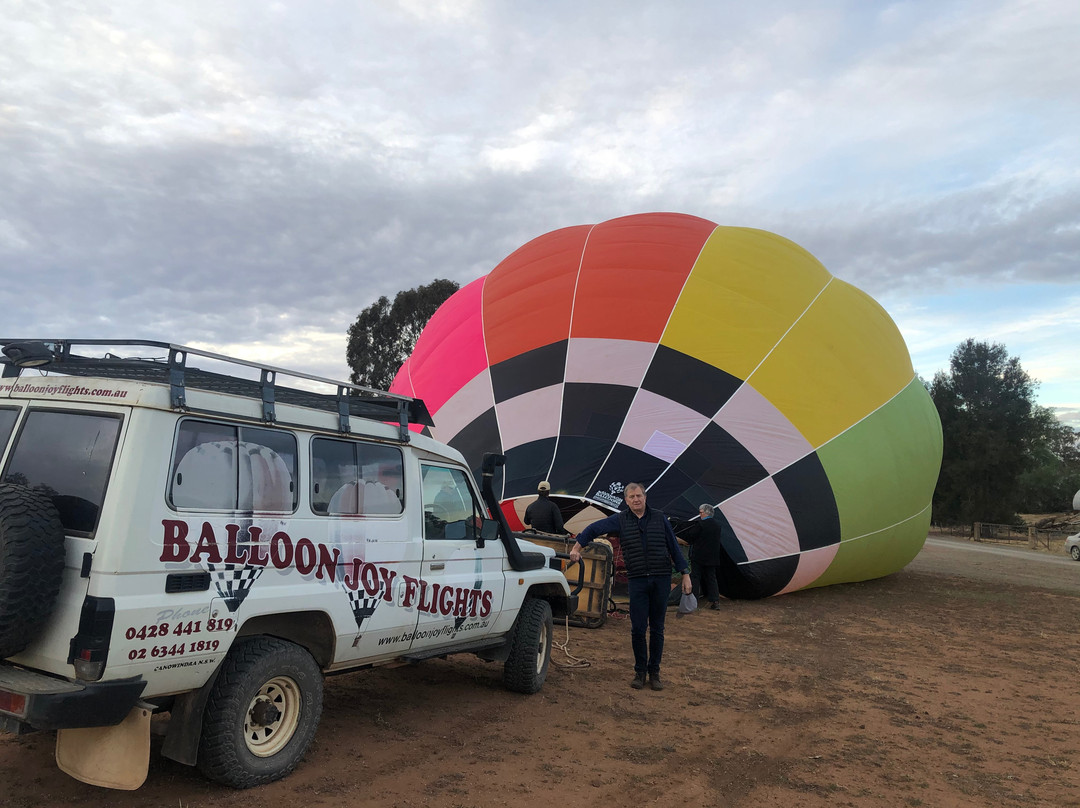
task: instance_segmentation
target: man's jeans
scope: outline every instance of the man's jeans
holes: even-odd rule
[[[634,578],[628,580],[632,645],[635,659],[635,672],[640,674],[649,673],[659,673],[664,643],[664,625],[668,598],[671,588],[671,575],[660,575]],[[649,640],[646,644],[646,628],[649,628]]]

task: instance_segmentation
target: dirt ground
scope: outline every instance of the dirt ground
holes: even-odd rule
[[[329,679],[322,725],[305,763],[284,780],[242,794],[207,782],[196,772],[152,753],[149,779],[137,792],[113,792],[78,783],[54,768],[52,734],[0,738],[0,806],[232,806],[237,802],[310,808],[379,805],[387,808],[555,805],[578,806],[1080,806],[1080,640],[1080,566],[1025,559],[1024,554],[983,552],[936,538],[906,570],[883,579],[806,591],[762,601],[735,601],[679,619],[669,611],[663,692],[632,691],[628,622],[617,615],[599,630],[569,629],[569,651],[591,663],[583,668],[553,667],[542,693],[527,698],[502,690],[499,668],[468,656]]]

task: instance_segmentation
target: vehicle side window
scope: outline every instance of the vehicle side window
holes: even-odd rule
[[[224,424],[186,419],[179,424],[173,458],[168,501],[176,509],[241,511],[246,512],[290,512],[295,510],[298,498],[297,446],[295,436],[287,432],[251,427],[238,427]]]
[[[389,516],[402,514],[404,501],[403,472],[403,456],[399,449],[389,446],[331,439],[317,438],[312,441],[312,486],[311,497],[312,509],[317,513],[331,515]]]
[[[18,414],[18,410],[7,408],[0,408],[0,454],[1,456],[12,433]]]
[[[250,507],[248,503],[248,487],[242,484],[239,498],[241,510],[270,511],[293,511],[297,508],[299,494],[296,438],[292,433],[253,427],[240,427],[241,450],[248,453],[247,467],[250,471]],[[244,483],[243,464],[240,482]]]
[[[38,410],[29,412],[19,434],[4,476],[4,482],[26,486],[48,495],[59,512],[61,522],[68,532],[90,536],[94,532],[103,501],[121,424],[120,417],[81,413]]]
[[[312,509],[317,513],[325,514],[329,512],[329,506],[332,498],[343,486],[356,483],[358,478],[355,455],[355,445],[351,442],[316,438],[312,442],[312,484],[311,501]]]
[[[436,466],[422,465],[423,501],[425,520],[424,539],[477,539],[484,511],[474,497],[465,472],[459,469]]]

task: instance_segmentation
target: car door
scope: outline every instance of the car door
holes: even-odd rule
[[[418,620],[411,650],[434,648],[480,638],[489,633],[501,607],[504,588],[504,550],[500,542],[491,539],[478,547],[480,529],[487,512],[481,505],[468,472],[460,467],[422,462],[421,470],[424,517],[424,548],[420,581],[414,592],[406,592],[406,600],[417,609]]]
[[[407,581],[418,582],[422,542],[412,529],[416,524],[407,519],[406,502],[416,498],[415,485],[403,489],[405,459],[400,446],[319,436],[312,439],[311,510],[325,526],[327,543],[341,552],[342,569],[333,593],[338,611],[334,613],[338,636],[338,661],[349,662],[399,654],[409,648],[416,613],[401,606]],[[347,603],[351,617],[343,619],[340,607]]]

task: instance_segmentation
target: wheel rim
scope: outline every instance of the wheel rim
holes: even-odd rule
[[[298,685],[290,677],[280,676],[272,679],[263,685],[250,702],[245,717],[244,728],[245,742],[249,752],[258,757],[268,757],[278,753],[291,739],[298,725],[302,706],[302,699]]]
[[[547,637],[548,627],[546,623],[542,623],[539,635],[538,646],[536,658],[536,671],[538,674],[542,672],[546,661],[547,641]]]
[[[1071,554],[1074,560],[1080,561],[1080,546],[1075,546],[1071,548]]]

